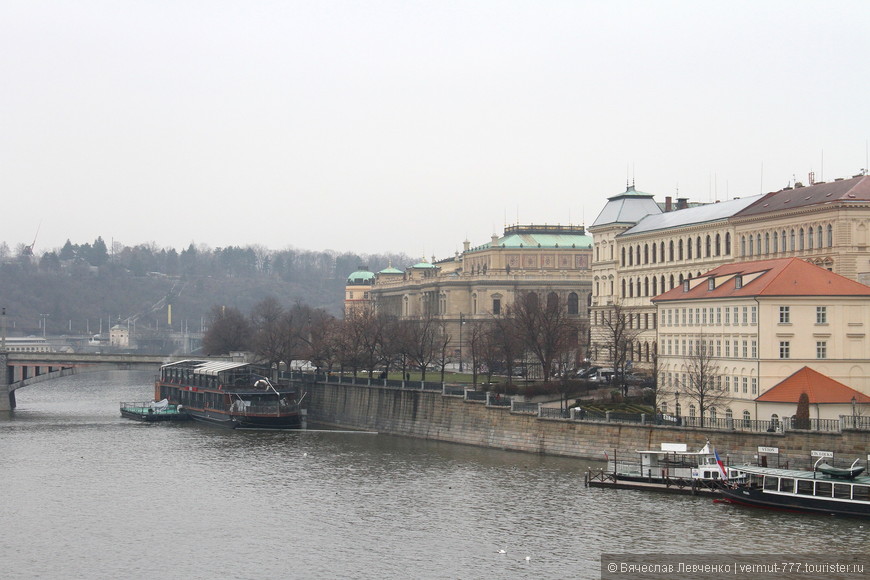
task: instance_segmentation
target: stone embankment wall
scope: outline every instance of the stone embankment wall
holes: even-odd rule
[[[382,433],[517,451],[602,460],[605,454],[627,453],[634,457],[636,449],[660,449],[660,443],[686,443],[690,449],[700,449],[708,439],[723,454],[727,454],[733,461],[750,460],[756,455],[758,446],[779,447],[781,461],[789,460],[805,466],[812,450],[834,451],[837,457],[865,459],[870,451],[870,434],[865,431],[846,431],[839,433],[796,432],[776,433],[750,433],[703,429],[539,418],[531,415],[511,413],[509,408],[486,407],[482,402],[465,401],[462,397],[443,395],[437,392],[359,385],[317,383],[308,386],[308,424],[350,429],[372,430]]]

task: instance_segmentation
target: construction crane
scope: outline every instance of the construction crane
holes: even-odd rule
[[[22,252],[23,255],[28,256],[32,256],[38,235],[41,225],[41,221],[40,221],[37,228],[33,241],[29,246],[25,246]]]

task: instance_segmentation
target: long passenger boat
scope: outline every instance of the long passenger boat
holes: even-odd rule
[[[720,491],[725,501],[735,504],[779,510],[824,514],[870,517],[870,477],[858,475],[861,471],[853,469],[834,471],[818,467],[812,471],[780,469],[746,465],[735,467],[747,475],[747,481],[733,486],[724,486]]]
[[[273,384],[260,368],[249,363],[218,361],[184,360],[162,366],[155,384],[155,400],[167,400],[195,420],[229,428],[270,429],[299,429],[302,424],[301,399],[295,387]]]

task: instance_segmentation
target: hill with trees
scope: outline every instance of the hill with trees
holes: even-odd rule
[[[93,243],[75,244],[68,240],[62,248],[35,255],[30,247],[21,245],[12,253],[5,243],[0,244],[0,306],[6,309],[9,334],[42,334],[44,321],[46,334],[94,334],[120,321],[143,328],[164,328],[169,322],[170,304],[173,329],[197,331],[214,306],[225,306],[248,312],[265,297],[273,297],[283,304],[304,304],[339,317],[342,313],[346,276],[364,265],[375,272],[394,263],[400,267],[414,261],[406,255],[385,253],[374,255],[293,249],[273,250],[258,246],[212,248],[192,245],[181,251],[149,244],[108,247],[100,236]]]

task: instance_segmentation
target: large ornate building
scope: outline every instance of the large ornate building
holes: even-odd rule
[[[591,290],[590,264],[592,257],[592,239],[582,226],[515,225],[505,228],[502,236],[493,235],[489,242],[473,247],[466,241],[462,252],[444,261],[422,261],[402,271],[392,268],[374,274],[370,284],[367,278],[365,289],[378,312],[401,318],[435,316],[446,323],[454,351],[459,354],[461,349],[460,328],[463,321],[483,320],[502,313],[521,292],[536,292],[549,301],[555,299],[565,306],[570,315],[586,320]],[[357,296],[362,288],[348,280],[348,299]],[[346,301],[346,310],[351,307]]]
[[[739,261],[787,257],[797,257],[862,283],[870,282],[870,176],[860,175],[805,187],[800,184],[772,193],[691,207],[683,198],[673,203],[667,197],[663,205],[631,186],[623,193],[611,197],[588,231],[595,236],[595,249],[592,264],[593,295],[591,312],[592,358],[606,364],[608,333],[604,321],[617,307],[626,315],[634,332],[630,356],[636,367],[653,370],[656,364],[658,319],[651,298],[719,266]]]

